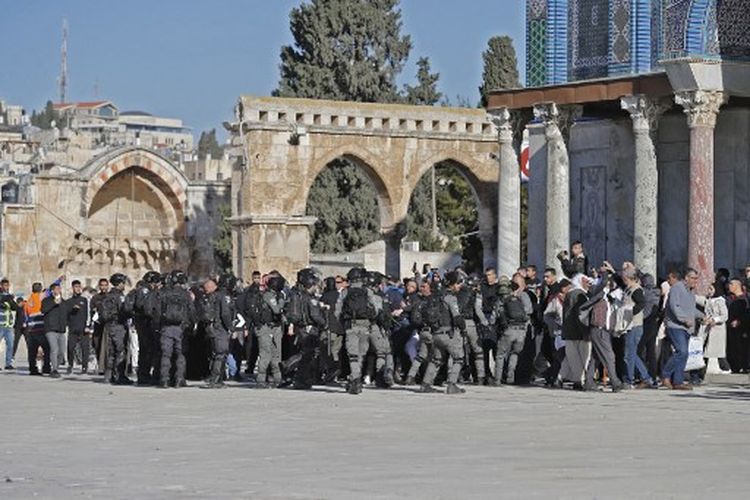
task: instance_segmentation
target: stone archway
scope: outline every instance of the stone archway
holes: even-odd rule
[[[477,180],[474,186],[483,204],[482,213],[483,227],[494,228],[493,201],[498,175],[498,153],[497,130],[488,120],[483,110],[280,98],[248,97],[242,97],[237,107],[237,122],[228,127],[235,136],[234,142],[245,149],[246,167],[233,177],[233,194],[234,266],[243,277],[254,270],[278,269],[289,276],[309,263],[309,228],[315,220],[304,215],[308,191],[318,173],[336,157],[354,158],[367,166],[364,170],[373,181],[379,196],[383,237],[392,255],[398,253],[411,194],[425,170],[438,161],[451,159],[463,165],[465,171]],[[400,276],[398,258],[387,258],[385,272]]]
[[[167,160],[154,152],[138,148],[123,148],[96,159],[79,172],[78,177],[87,179],[81,199],[81,231],[75,235],[58,267],[69,275],[94,277],[107,276],[114,272],[123,272],[135,278],[150,270],[163,271],[187,264],[189,252],[185,244],[187,200],[186,195],[187,181],[179,170]]]

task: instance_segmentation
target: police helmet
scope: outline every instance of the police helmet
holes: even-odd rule
[[[272,290],[276,292],[280,292],[284,288],[285,284],[285,279],[280,275],[275,275],[268,278],[267,283],[267,287]]]
[[[366,279],[368,287],[378,287],[382,284],[385,279],[385,275],[379,272],[375,271],[368,271],[366,275],[367,279]]]
[[[220,276],[217,284],[219,288],[220,288],[226,291],[232,292],[236,289],[238,280],[233,274],[229,273],[225,273]]]
[[[160,282],[161,281],[161,277],[160,273],[157,272],[152,270],[145,273],[142,279],[142,281],[148,284],[155,284]]]
[[[188,280],[187,275],[183,271],[179,270],[173,270],[169,275],[169,284],[174,285],[183,285],[187,284]]]
[[[444,274],[445,286],[451,286],[463,282],[463,280],[459,273],[455,271],[451,271]]]
[[[127,276],[121,273],[114,273],[110,278],[110,282],[112,286],[116,287],[127,282]]]
[[[310,268],[306,268],[301,270],[297,274],[297,280],[300,285],[306,289],[314,286],[318,284],[320,280],[316,273],[314,269]]]
[[[364,281],[367,276],[367,272],[365,268],[355,267],[350,270],[347,274],[347,279],[349,282],[360,281]]]

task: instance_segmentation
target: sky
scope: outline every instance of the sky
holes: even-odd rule
[[[221,129],[221,122],[231,119],[233,106],[241,94],[268,95],[276,87],[279,77],[280,47],[293,42],[289,29],[288,13],[300,0],[0,0],[0,99],[23,106],[29,111],[42,108],[47,100],[57,101],[62,21],[68,20],[68,101],[111,100],[123,111],[141,110],[162,116],[181,118],[196,133],[213,128]],[[416,60],[423,55],[430,58],[433,70],[440,73],[439,90],[455,102],[458,95],[477,103],[482,69],[482,53],[490,36],[509,35],[514,39],[522,81],[525,67],[524,30],[524,0],[401,0],[403,34],[411,35],[413,47],[399,84],[414,82]]]

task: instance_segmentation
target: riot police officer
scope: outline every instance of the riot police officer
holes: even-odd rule
[[[154,271],[148,271],[134,289],[127,294],[125,302],[126,308],[131,316],[138,338],[138,360],[137,381],[138,385],[149,385],[156,382],[152,377],[152,372],[159,360],[155,357],[157,340],[152,324],[152,302],[156,288],[161,279],[160,273]]]
[[[127,323],[128,319],[124,304],[125,299],[124,290],[127,278],[123,273],[115,273],[110,278],[111,289],[101,301],[98,306],[99,320],[103,325],[103,333],[107,338],[109,344],[107,365],[105,371],[105,380],[116,385],[129,385],[133,383],[126,375],[126,339],[128,327]]]
[[[257,362],[258,372],[256,387],[262,388],[277,387],[281,382],[281,345],[283,333],[283,314],[286,298],[284,291],[285,279],[280,275],[276,274],[269,277],[267,281],[267,287],[261,296],[260,310],[258,312],[258,317],[253,321],[258,325],[257,336],[259,353]],[[268,384],[267,373],[270,367],[272,374],[272,382]]]
[[[229,342],[235,316],[234,301],[231,295],[227,291],[232,284],[227,276],[223,276],[220,282],[223,286],[219,288],[214,280],[210,279],[205,282],[203,286],[204,294],[201,299],[202,321],[211,346],[211,364],[209,377],[205,388],[217,388],[224,387],[223,378],[226,360],[229,350]]]
[[[482,310],[482,304],[481,295],[477,293],[478,283],[471,279],[466,283],[461,285],[459,290],[456,295],[460,311],[465,323],[464,339],[465,339],[465,357],[474,356],[474,364],[476,371],[476,383],[479,385],[484,385],[485,379],[485,371],[484,354],[480,339],[479,330],[478,326],[489,327],[489,323]]]
[[[159,387],[166,389],[169,385],[170,373],[173,357],[175,366],[175,387],[183,387],[187,385],[185,379],[185,358],[183,352],[183,337],[185,330],[191,327],[195,319],[195,309],[192,296],[186,288],[187,277],[182,271],[176,270],[171,272],[165,281],[164,287],[160,290],[156,314],[160,333],[161,359]]]
[[[375,380],[377,385],[382,388],[389,388],[394,384],[393,373],[393,358],[391,344],[391,330],[393,322],[391,314],[390,302],[384,297],[383,286],[385,282],[385,276],[378,272],[370,272],[368,276],[368,285],[373,293],[373,299],[376,304],[375,308],[378,312],[372,325],[370,341],[371,347],[375,352],[376,360],[375,366],[376,374]]]
[[[465,330],[464,319],[460,312],[456,295],[460,287],[460,281],[456,272],[448,272],[445,278],[446,290],[444,294],[433,293],[416,308],[413,314],[413,319],[415,323],[430,327],[433,339],[433,349],[431,358],[422,382],[421,392],[438,392],[432,385],[439,369],[447,362],[449,355],[453,361],[448,374],[447,394],[457,394],[465,392],[457,383],[464,359],[463,342],[460,332]]]
[[[297,283],[290,293],[289,301],[285,308],[285,316],[292,326],[300,356],[300,360],[294,376],[294,389],[310,389],[315,381],[317,361],[319,357],[320,335],[327,327],[326,317],[322,309],[329,307],[319,301],[317,296],[320,280],[314,270],[309,267],[298,272],[297,277]]]
[[[350,286],[341,292],[336,305],[336,315],[342,323],[346,332],[346,348],[350,364],[350,376],[347,391],[351,394],[359,394],[362,390],[362,362],[367,353],[370,346],[373,323],[380,312],[377,308],[378,304],[382,305],[382,301],[376,301],[374,294],[366,285],[367,271],[363,268],[352,268],[347,275]]]

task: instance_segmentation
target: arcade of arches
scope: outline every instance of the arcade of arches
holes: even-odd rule
[[[114,150],[96,158],[74,173],[47,173],[35,177],[32,191],[34,204],[28,205],[5,205],[2,220],[3,243],[2,250],[2,274],[11,277],[15,289],[24,290],[35,280],[46,284],[63,274],[70,280],[79,279],[86,285],[95,285],[98,279],[121,271],[136,281],[148,270],[165,271],[180,267],[195,277],[204,276],[214,269],[212,241],[219,204],[227,203],[228,185],[220,182],[188,182],[182,171],[167,159],[149,150],[129,147]]]
[[[309,264],[309,229],[316,219],[304,214],[309,191],[317,175],[334,160],[344,158],[360,166],[376,189],[380,214],[380,232],[386,244],[386,273],[401,275],[399,252],[411,195],[422,176],[434,165],[448,161],[459,168],[471,184],[476,196],[479,224],[479,234],[484,250],[484,265],[495,265],[497,252],[498,172],[498,133],[494,125],[488,121],[484,110],[411,106],[243,96],[237,106],[237,122],[230,127],[235,144],[244,148],[246,165],[235,171],[232,186],[234,267],[240,276],[248,276],[253,269],[276,269],[288,275]],[[508,261],[502,266],[505,270],[517,265],[520,255],[520,231],[516,231],[515,249],[503,253]],[[503,217],[518,221],[518,198]]]

